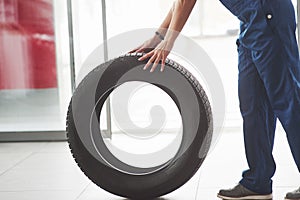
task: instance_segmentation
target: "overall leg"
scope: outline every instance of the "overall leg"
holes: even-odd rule
[[[276,115],[279,119],[285,129],[290,147],[295,161],[300,172],[300,103],[300,96],[299,98],[300,90],[299,83],[297,83],[292,73],[293,69],[290,69],[292,66],[288,59],[286,59],[286,55],[280,43],[274,42],[271,47],[270,45],[271,51],[253,52],[255,62],[258,70],[263,81],[269,98],[273,109]],[[295,65],[299,67],[299,64],[295,63]]]
[[[272,30],[273,34],[269,36],[270,42],[266,45],[264,49],[257,51],[252,51],[253,60],[266,89],[269,100],[276,115],[279,119],[285,129],[290,147],[295,161],[299,171],[300,171],[300,68],[298,48],[295,33],[295,23],[293,6],[289,0],[280,0],[282,1],[277,1],[272,4],[266,4],[268,6],[273,18],[268,21],[269,28]]]
[[[246,155],[249,169],[243,172],[243,178],[240,182],[241,185],[254,192],[261,194],[268,194],[272,193],[272,182],[271,178],[274,174],[275,170],[275,163],[272,154],[276,123],[276,119],[267,96],[263,83],[252,60],[251,51],[241,45],[239,46],[239,82],[238,86],[240,105],[240,109],[243,119],[243,123],[244,139]]]

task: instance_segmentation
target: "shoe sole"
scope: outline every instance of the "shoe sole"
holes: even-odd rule
[[[268,195],[257,195],[242,197],[229,197],[223,196],[218,194],[217,197],[222,199],[225,200],[272,200],[273,198],[272,194]]]

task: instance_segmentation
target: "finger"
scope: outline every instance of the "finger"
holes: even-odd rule
[[[139,47],[136,48],[128,52],[129,53],[133,53],[137,51],[137,50],[141,48]]]
[[[132,50],[127,53],[133,53],[137,50],[135,49]]]
[[[164,71],[165,63],[166,58],[163,56],[162,59],[161,66],[161,70],[159,71],[163,72]]]
[[[143,69],[146,70],[153,62],[155,58],[155,55],[153,55],[149,60],[146,65],[145,65]]]
[[[165,65],[168,54],[168,52],[163,52],[162,59],[162,60],[161,72],[163,72],[165,68]]]
[[[149,57],[153,56],[154,52],[152,51],[144,55],[137,60],[142,61],[148,58]]]
[[[145,48],[141,47],[143,48],[140,48],[135,51],[136,53],[140,53],[145,51]]]
[[[146,70],[153,62],[156,58],[156,57],[154,54],[149,60],[146,65],[145,65],[143,69]]]
[[[160,54],[159,56],[157,56],[155,61],[150,71],[151,72],[153,72],[156,68],[159,63],[159,62],[161,58]]]

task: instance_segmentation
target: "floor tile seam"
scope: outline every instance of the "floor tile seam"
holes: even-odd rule
[[[91,182],[87,184],[85,188],[81,191],[75,199],[76,200],[80,199],[80,198],[84,193],[85,192],[86,192],[88,188],[92,183]]]
[[[16,163],[12,166],[10,167],[6,170],[1,173],[0,172],[0,177],[7,173],[9,171],[16,167],[16,166],[20,164],[33,155],[35,152],[32,152],[30,153],[22,159]]]

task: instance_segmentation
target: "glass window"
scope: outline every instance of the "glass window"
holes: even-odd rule
[[[62,57],[57,57],[56,49],[60,44],[56,43],[55,31],[54,20],[54,5],[52,0],[0,0],[0,105],[0,132],[54,131],[65,129],[65,116],[66,106],[63,100],[70,96],[69,81],[68,65],[63,65],[61,61]],[[64,21],[62,18],[62,26]]]

